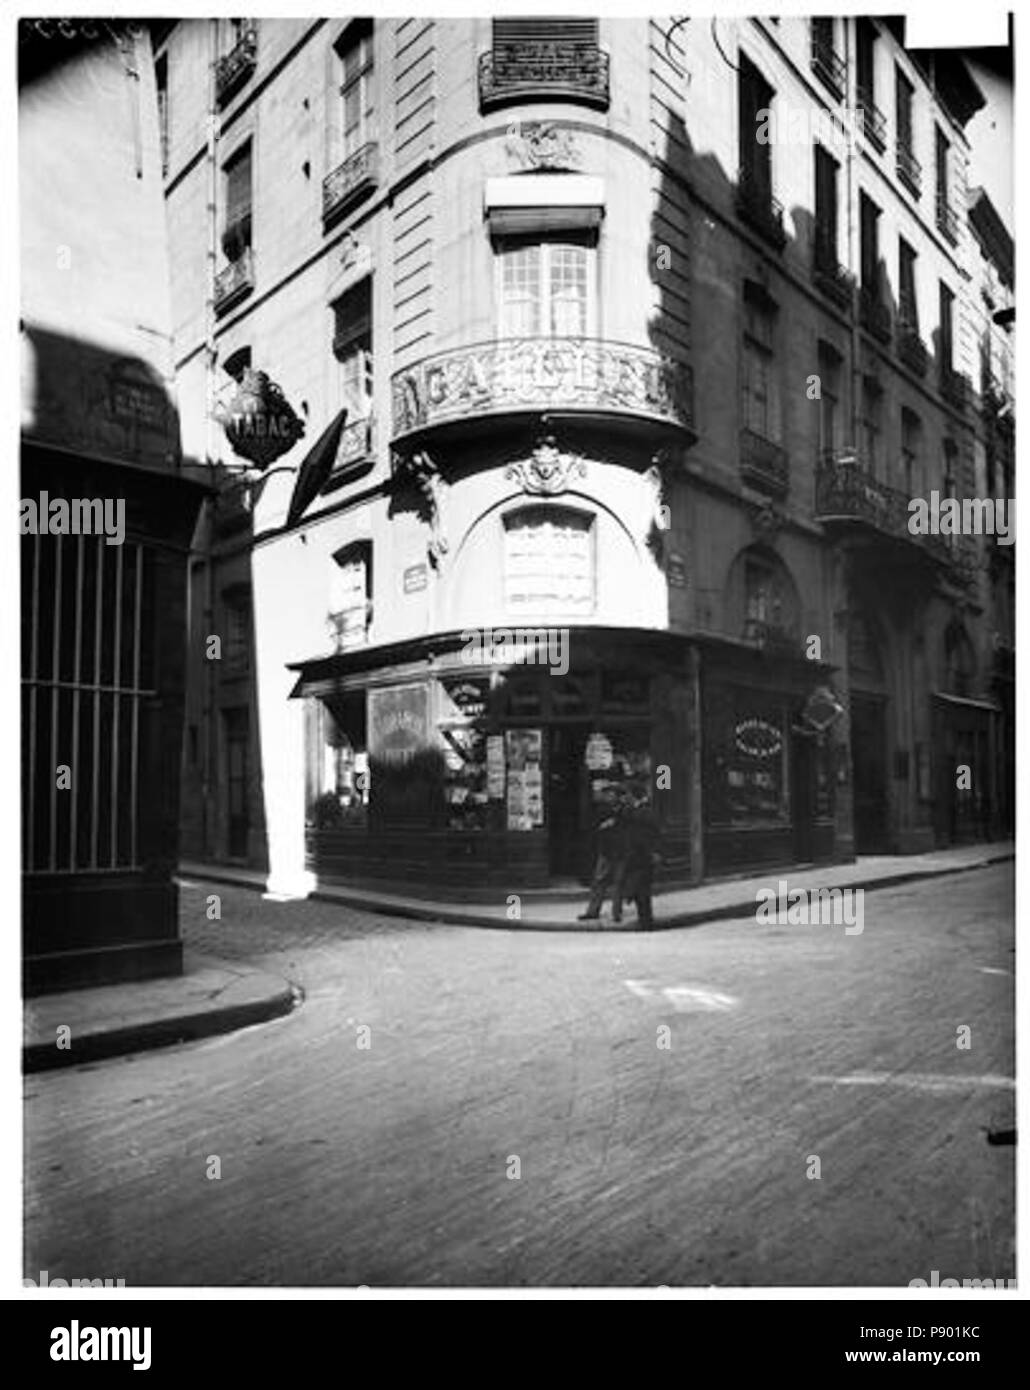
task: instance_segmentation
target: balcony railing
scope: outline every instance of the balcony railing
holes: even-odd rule
[[[251,75],[256,65],[257,45],[257,26],[252,23],[245,28],[231,50],[217,61],[215,75],[216,91],[218,102],[222,105],[231,98]]]
[[[843,309],[850,310],[853,304],[854,288],[854,280],[837,261],[835,254],[817,242],[813,259],[813,280],[817,287]]]
[[[608,341],[577,338],[515,338],[487,342],[429,357],[393,376],[393,429],[395,438],[453,422],[517,413],[564,411],[635,417],[663,425],[693,429],[693,381],[690,367],[648,348]]]
[[[743,167],[738,172],[738,183],[736,193],[736,207],[738,216],[778,249],[783,249],[787,240],[787,234],[784,228],[782,205],[773,197],[766,181],[758,177],[753,170]]]
[[[945,364],[941,364],[939,381],[940,392],[944,399],[956,409],[962,411],[966,409],[968,398],[968,383],[966,377]]]
[[[823,452],[816,469],[815,519],[823,524],[844,522],[861,523],[883,536],[895,541],[909,542],[943,566],[954,583],[967,584],[974,577],[978,561],[975,544],[967,537],[912,533],[909,527],[911,496],[874,478],[868,466],[852,448]]]
[[[379,145],[375,142],[368,142],[347,158],[323,180],[322,216],[324,222],[328,223],[337,219],[378,186],[380,174]]]
[[[881,341],[886,342],[890,339],[891,329],[889,308],[878,292],[864,286],[859,290],[859,315],[861,326]]]
[[[780,445],[745,427],[740,434],[740,468],[742,481],[764,492],[781,496],[789,490],[789,465],[787,453]]]
[[[917,326],[900,320],[897,327],[896,344],[898,358],[912,371],[919,376],[925,375],[928,356]]]
[[[936,200],[936,224],[938,229],[953,247],[957,245],[959,230],[958,217],[946,194],[938,192]]]
[[[860,88],[857,93],[857,111],[865,137],[881,154],[886,148],[886,119],[883,113],[874,102],[871,93]]]
[[[831,42],[813,31],[812,37],[810,65],[813,72],[832,93],[839,99],[843,96],[846,80],[846,68],[843,60],[835,50]]]
[[[795,633],[782,623],[774,623],[754,618],[745,618],[742,634],[746,641],[755,643],[759,648],[771,654],[784,655],[798,651],[800,644]]]
[[[216,312],[223,313],[241,300],[254,289],[254,260],[252,248],[245,248],[237,258],[226,266],[216,275],[214,285],[214,304]]]
[[[921,165],[908,144],[899,140],[896,144],[896,172],[899,179],[917,201],[921,195]]]
[[[609,55],[598,47],[580,42],[558,40],[526,42],[515,45],[500,44],[480,56],[478,68],[480,110],[484,113],[502,106],[528,101],[567,101],[607,111],[609,104]]]

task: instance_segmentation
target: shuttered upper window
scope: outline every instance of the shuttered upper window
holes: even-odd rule
[[[541,17],[492,19],[492,51],[481,55],[479,71],[480,101],[482,110],[526,100],[542,99],[573,101],[607,110],[609,102],[608,56],[599,48],[599,27],[597,18],[551,18]]]

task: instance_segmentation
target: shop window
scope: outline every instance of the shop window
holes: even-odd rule
[[[336,651],[343,651],[365,643],[372,616],[372,542],[363,540],[346,545],[333,556],[336,567],[331,584],[329,627]]]
[[[538,337],[592,337],[594,321],[595,248],[586,235],[577,240],[567,234],[561,239],[506,238],[498,241],[496,249],[498,311],[498,333],[501,338]]]
[[[342,403],[348,410],[349,423],[367,419],[372,413],[373,384],[372,276],[367,276],[341,296],[333,306],[334,318],[333,351],[341,370]]]
[[[306,791],[307,822],[310,828],[321,831],[366,827],[370,792],[365,697],[363,691],[310,699],[306,703],[306,744],[307,748]]]
[[[442,682],[442,704],[439,728],[444,758],[444,793],[448,829],[481,833],[490,827],[491,801],[499,808],[504,797],[504,766],[500,735],[487,735],[484,728],[489,698],[489,680],[485,678],[470,679],[461,677]]]
[[[505,600],[508,613],[513,618],[577,617],[592,614],[595,604],[595,575],[593,518],[587,514],[560,507],[538,506],[521,509],[504,517],[505,572]]]
[[[787,824],[789,818],[787,763],[787,713],[781,706],[744,691],[728,690],[720,692],[706,742],[706,796],[707,818],[710,825],[751,827]]]

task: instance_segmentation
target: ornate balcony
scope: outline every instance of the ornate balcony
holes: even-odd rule
[[[738,172],[738,183],[736,193],[736,209],[739,217],[779,250],[783,249],[787,240],[787,234],[784,227],[782,206],[772,195],[767,183],[756,176],[753,170],[742,167]]]
[[[889,341],[891,332],[890,311],[888,306],[877,292],[863,285],[859,292],[859,315],[861,326],[879,340],[883,342]]]
[[[896,172],[899,179],[915,199],[919,199],[921,195],[921,165],[908,144],[899,140],[896,144]]]
[[[343,215],[378,186],[380,175],[379,145],[375,142],[368,142],[346,159],[323,180],[322,214],[324,223],[329,224]]]
[[[480,109],[483,114],[504,106],[530,101],[571,102],[606,111],[609,105],[609,55],[596,46],[572,41],[541,41],[508,45],[500,44],[480,56],[478,67]]]
[[[455,423],[516,414],[581,412],[586,416],[635,419],[661,427],[693,431],[693,385],[691,368],[652,349],[603,340],[576,338],[518,338],[492,341],[437,354],[393,375],[393,430],[395,439]]]
[[[742,480],[750,486],[772,495],[784,496],[789,488],[789,464],[786,452],[780,445],[744,427],[740,433],[740,468]]]
[[[953,247],[957,245],[959,232],[958,216],[948,200],[947,195],[939,192],[936,199],[936,224],[938,229]]]
[[[916,375],[923,376],[926,370],[928,357],[927,351],[923,343],[917,326],[904,321],[899,321],[897,328],[896,346],[898,358]]]
[[[844,93],[846,81],[846,68],[843,60],[835,50],[831,41],[822,36],[818,31],[813,30],[812,36],[810,65],[813,72],[834,96],[840,101]]]
[[[226,103],[250,77],[256,67],[257,43],[257,25],[251,22],[244,30],[233,48],[217,61],[215,77],[217,99],[220,104]]]
[[[886,150],[886,118],[873,100],[871,92],[859,88],[857,95],[856,109],[865,138],[881,153]]]
[[[843,526],[850,532],[888,542],[894,555],[935,562],[951,582],[966,585],[974,580],[979,561],[976,547],[969,537],[913,534],[909,528],[911,496],[876,479],[867,465],[853,448],[823,452],[817,465],[814,517],[825,526],[837,530]]]
[[[248,295],[254,289],[254,260],[252,248],[244,249],[237,259],[231,262],[216,275],[214,285],[214,304],[216,313],[224,313]]]

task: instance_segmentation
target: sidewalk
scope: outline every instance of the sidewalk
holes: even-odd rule
[[[230,965],[217,959],[187,954],[183,975],[38,996],[25,1001],[23,1024],[23,1069],[26,1073],[79,1064],[231,1031],[290,1013],[298,1001],[298,992],[288,981],[262,971]],[[58,1029],[68,1027],[67,1047],[58,1046]]]
[[[694,926],[713,920],[753,915],[759,889],[776,888],[781,879],[791,888],[861,888],[867,891],[975,869],[993,863],[1014,859],[1015,843],[1006,841],[965,846],[919,855],[893,856],[864,856],[851,863],[797,867],[772,868],[761,874],[706,883],[699,886],[655,892],[654,913],[657,929]],[[585,906],[588,891],[585,887],[573,896],[567,889],[551,893],[539,890],[519,894],[519,919],[510,918],[506,891],[498,890],[496,902],[465,902],[383,891],[360,885],[325,884],[313,894],[314,898],[392,916],[452,925],[535,930],[635,930],[635,916],[631,905],[620,928],[604,915],[599,922],[581,922],[576,919]],[[236,867],[185,862],[179,867],[183,878],[224,882],[264,890],[265,875]]]

